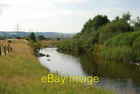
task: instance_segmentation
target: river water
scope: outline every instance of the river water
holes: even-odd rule
[[[100,81],[97,85],[97,87],[103,87],[109,89],[111,89],[117,92],[119,93],[117,94],[140,94],[140,66],[134,65],[135,64],[130,64],[124,63],[126,64],[115,62],[96,63],[94,62],[96,61],[89,59],[91,58],[87,58],[87,56],[82,56],[78,58],[73,56],[57,52],[57,48],[45,48],[40,50],[40,53],[47,55],[39,58],[41,64],[49,69],[50,72],[57,73],[64,76],[81,76],[94,75],[94,74],[100,77],[101,80]]]

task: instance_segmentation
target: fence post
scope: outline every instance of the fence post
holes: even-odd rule
[[[10,43],[7,42],[9,41],[4,40],[6,41],[0,40],[0,56],[6,55],[5,56],[9,53],[12,52],[12,46],[11,48]]]

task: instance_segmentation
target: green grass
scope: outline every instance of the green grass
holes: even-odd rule
[[[138,62],[140,61],[140,53],[139,55],[140,51],[140,42],[139,44],[140,36],[140,31],[136,31],[138,32],[129,32],[117,35],[114,37],[110,39],[104,43],[104,46],[100,47],[100,55],[106,59],[109,60],[113,60],[122,61],[126,62],[124,61],[131,62],[129,61]]]
[[[100,48],[100,52],[99,53],[102,58],[103,56],[103,59],[108,60],[112,60],[119,61],[128,62],[132,60],[133,60],[134,55],[133,52],[132,48],[131,48],[127,46],[117,47],[109,47],[103,46]]]
[[[100,88],[90,87],[86,87],[86,89],[83,85],[79,86],[69,87],[66,83],[62,86],[58,85],[53,85],[45,84],[41,83],[41,77],[48,74],[49,73],[47,69],[40,65],[37,59],[33,54],[32,48],[30,47],[28,42],[23,40],[19,40],[21,41],[16,41],[13,43],[12,44],[14,51],[7,56],[1,56],[0,59],[0,94],[115,94],[111,91]]]

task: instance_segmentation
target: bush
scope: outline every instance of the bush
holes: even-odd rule
[[[98,36],[98,32],[94,32],[90,33],[86,33],[79,35],[81,36],[77,35],[72,39],[66,40],[61,41],[59,44],[58,46],[57,44],[58,50],[68,52],[73,52],[75,54],[80,54],[91,53],[92,47],[98,40],[97,38]]]
[[[121,34],[120,34],[112,38],[105,42],[105,45],[108,46],[124,46],[122,45],[128,46],[132,46],[133,42],[136,38],[140,36],[140,32],[129,32]]]
[[[104,47],[100,48],[100,53],[101,57],[105,59],[106,60],[110,60],[121,61],[126,62],[127,61],[131,61],[133,58],[133,51],[131,47],[123,46],[121,47]]]
[[[133,50],[133,54],[135,54],[135,61],[140,61],[140,36],[138,37],[137,38],[133,43],[132,46]]]
[[[129,32],[121,34],[120,34],[110,39],[104,43],[105,47],[106,48],[102,48],[101,53],[101,55],[107,59],[111,59],[123,61],[132,61],[137,62],[135,61],[140,61],[140,41],[139,43],[140,39],[140,32]]]
[[[103,43],[109,39],[110,39],[115,36],[122,33],[129,32],[131,31],[131,28],[129,24],[120,20],[121,21],[117,21],[110,23],[109,23],[101,28],[99,31],[100,31],[99,38],[99,42],[102,43]]]

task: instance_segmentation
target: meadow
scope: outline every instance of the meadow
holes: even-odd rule
[[[68,87],[66,83],[62,86],[58,85],[53,85],[45,84],[41,83],[41,77],[45,75],[49,74],[49,73],[48,69],[44,68],[39,62],[37,58],[34,54],[33,49],[30,45],[30,42],[26,40],[22,40],[16,40],[12,41],[11,46],[13,50],[13,51],[6,56],[0,56],[0,94],[113,94],[115,93],[109,90],[106,90],[102,88],[88,87],[86,87],[82,85],[80,86]]]

